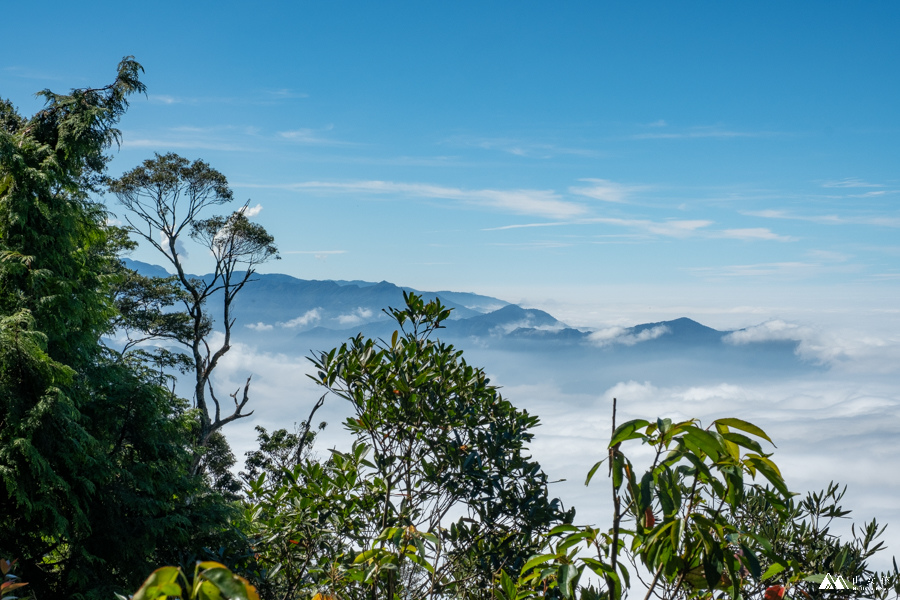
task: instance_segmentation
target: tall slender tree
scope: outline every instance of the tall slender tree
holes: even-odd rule
[[[229,215],[200,218],[205,209],[233,201],[225,176],[201,160],[191,161],[172,153],[156,156],[110,183],[110,189],[128,211],[124,214],[128,231],[138,236],[155,248],[175,270],[174,282],[181,287],[180,301],[184,308],[184,326],[159,332],[158,336],[173,339],[188,349],[194,377],[194,400],[199,420],[195,442],[201,447],[208,446],[224,425],[253,414],[244,410],[249,401],[250,378],[233,394],[234,408],[224,410],[211,377],[222,357],[230,350],[234,323],[233,304],[237,295],[250,280],[258,265],[278,256],[273,237],[261,226],[250,221],[246,215],[247,205]],[[178,252],[186,234],[208,250],[215,259],[213,274],[204,278],[192,277],[187,273],[183,256]],[[215,297],[221,300],[221,313],[217,321],[223,332],[222,342],[213,346],[210,337],[214,321],[207,302]],[[197,452],[194,464],[195,471],[201,467],[202,452]]]

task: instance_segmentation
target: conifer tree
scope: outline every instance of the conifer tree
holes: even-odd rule
[[[159,374],[137,362],[124,359],[101,343],[116,313],[112,286],[122,275],[117,253],[124,237],[107,226],[105,209],[90,197],[101,190],[108,158],[105,151],[122,137],[115,127],[128,106],[128,97],[145,89],[139,78],[142,68],[131,56],[120,62],[115,80],[109,86],[74,90],[69,94],[40,91],[47,105],[30,119],[20,116],[9,101],[0,100],[0,516],[0,556],[19,557],[20,573],[38,597],[110,597],[113,590],[133,589],[152,564],[173,559],[168,547],[200,548],[203,535],[225,521],[227,507],[190,475],[189,423],[185,403],[160,385]]]

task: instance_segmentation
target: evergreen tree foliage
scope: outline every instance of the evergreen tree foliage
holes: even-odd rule
[[[0,101],[0,515],[0,556],[19,557],[20,572],[39,598],[110,597],[113,590],[134,589],[153,564],[179,558],[177,553],[210,541],[203,538],[225,524],[230,510],[219,497],[190,475],[190,441],[194,422],[185,404],[166,388],[157,371],[108,349],[100,342],[116,315],[113,286],[124,279],[116,254],[123,242],[122,234],[107,226],[104,208],[89,198],[102,187],[108,157],[103,153],[121,138],[115,126],[127,108],[129,95],[144,92],[140,65],[129,56],[120,63],[114,83],[101,88],[77,89],[66,95],[42,91],[47,106],[29,119],[19,115],[9,101]]]

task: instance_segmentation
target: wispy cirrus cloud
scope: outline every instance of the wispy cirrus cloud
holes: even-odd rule
[[[18,66],[9,66],[2,68],[3,72],[15,77],[34,80],[59,81],[72,82],[71,74],[64,76],[28,67]]]
[[[872,215],[862,216],[829,214],[831,215],[802,215],[782,210],[768,209],[759,211],[743,211],[743,215],[774,219],[796,220],[828,225],[867,225],[889,227],[900,227],[900,216],[888,215]]]
[[[128,131],[123,134],[122,148],[149,148],[162,152],[168,151],[172,149],[195,149],[234,152],[240,151],[249,152],[255,152],[259,151],[251,144],[257,142],[259,137],[259,131],[253,127],[222,126],[208,127],[178,126],[155,131],[148,135],[144,132],[136,131]]]
[[[287,88],[279,88],[281,89],[263,90],[262,94],[270,97],[274,99],[304,99],[309,97],[308,93],[294,91]]]
[[[639,140],[668,139],[726,139],[749,138],[765,138],[786,135],[782,132],[762,130],[758,131],[746,131],[729,129],[718,126],[698,126],[674,131],[662,128],[669,126],[663,121],[656,130],[631,135],[626,139]]]
[[[605,179],[584,178],[578,180],[587,184],[582,186],[573,186],[568,189],[570,193],[587,197],[606,202],[617,203],[624,203],[628,201],[628,195],[633,192],[646,189],[646,186],[629,186]]]
[[[183,102],[183,99],[175,96],[162,94],[148,94],[147,99],[152,103],[168,105],[179,104]]]
[[[718,233],[720,237],[744,240],[756,240],[779,241],[786,242],[798,239],[790,236],[776,234],[767,228],[739,228],[737,229],[725,229]]]
[[[587,221],[594,223],[606,224],[634,229],[650,234],[667,237],[684,238],[696,235],[702,230],[714,224],[711,220],[677,220],[657,221],[641,219],[606,218],[594,218]]]
[[[242,187],[270,188],[283,189],[300,192],[308,191],[381,195],[394,195],[408,197],[455,200],[465,204],[507,212],[555,219],[575,217],[587,213],[587,208],[581,204],[565,200],[559,194],[552,190],[516,189],[468,189],[430,184],[369,180],[370,181],[338,182],[312,181],[289,184],[247,184]]]
[[[569,225],[580,224],[576,221],[570,221],[568,222],[549,222],[537,223],[515,224],[503,226],[487,228],[482,229],[482,231],[498,231],[515,229],[528,228],[551,227]]]
[[[449,138],[442,143],[453,146],[471,147],[502,152],[516,156],[529,158],[548,159],[560,155],[592,157],[599,157],[602,153],[589,149],[569,147],[551,143],[534,141],[515,138],[495,137],[481,137],[458,135]]]
[[[229,152],[246,151],[252,151],[246,147],[238,144],[223,141],[205,140],[176,140],[153,138],[142,138],[130,139],[126,138],[122,144],[122,148],[149,148],[161,151],[165,151],[168,149],[192,149],[209,150]]]
[[[821,265],[817,263],[796,261],[760,263],[738,265],[729,265],[710,267],[697,267],[686,269],[698,275],[720,278],[755,277],[761,276],[804,277],[816,274],[820,271]]]
[[[316,260],[325,261],[329,256],[336,255],[346,254],[347,250],[313,250],[311,251],[282,251],[281,254],[313,255]]]
[[[277,134],[279,138],[295,143],[307,145],[328,146],[355,146],[360,144],[345,141],[337,140],[327,136],[326,134],[335,128],[332,124],[322,128],[300,128],[291,130],[279,131]]]
[[[751,241],[778,241],[782,242],[795,241],[794,237],[777,234],[766,228],[750,228],[715,230],[708,229],[715,223],[710,220],[676,220],[658,221],[643,219],[609,218],[597,217],[568,221],[514,224],[481,229],[484,231],[499,231],[516,229],[601,224],[612,225],[635,230],[638,234],[680,238],[685,238],[700,235],[713,238],[726,238]]]
[[[824,181],[821,185],[822,187],[829,188],[878,188],[885,187],[884,185],[867,182],[858,178],[842,178],[844,179]]]
[[[198,96],[163,94],[147,94],[147,100],[152,103],[166,105],[184,104],[189,105],[209,105],[213,104],[236,105],[272,105],[282,103],[290,100],[308,98],[308,94],[301,92],[296,92],[285,88],[279,89],[250,91],[244,96]]]

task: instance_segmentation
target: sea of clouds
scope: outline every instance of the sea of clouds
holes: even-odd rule
[[[848,485],[843,507],[852,509],[851,519],[836,523],[834,530],[847,535],[851,524],[876,519],[889,525],[884,536],[889,548],[871,562],[880,569],[890,569],[892,555],[900,553],[900,467],[897,446],[900,435],[900,343],[891,333],[893,327],[866,330],[839,326],[831,329],[771,318],[731,334],[726,341],[738,345],[777,340],[796,340],[798,357],[811,368],[777,373],[746,371],[724,375],[711,363],[654,359],[639,378],[641,363],[628,365],[628,377],[616,377],[617,367],[590,360],[572,361],[537,351],[522,352],[502,351],[475,344],[464,348],[469,363],[483,367],[508,400],[542,418],[531,449],[554,483],[551,493],[577,509],[577,523],[608,526],[611,512],[609,484],[605,477],[596,477],[590,487],[583,486],[586,473],[594,463],[604,457],[611,429],[612,398],[618,398],[617,422],[638,418],[698,419],[705,424],[719,417],[738,417],[762,426],[778,446],[770,448],[790,488],[800,493],[822,489],[832,481]],[[250,373],[254,416],[228,428],[227,434],[238,459],[255,445],[254,425],[289,429],[306,418],[315,400],[324,392],[310,377],[309,351],[300,338],[295,352],[271,353],[263,347],[235,344],[220,364],[215,383],[225,390],[237,389]],[[314,420],[329,422],[317,443],[317,452],[324,457],[330,447],[346,447],[350,440],[341,425],[350,408],[332,395]],[[602,346],[641,344],[645,339],[614,341],[624,333],[607,324],[598,328],[594,342]],[[634,441],[625,450],[638,464],[649,452]]]

